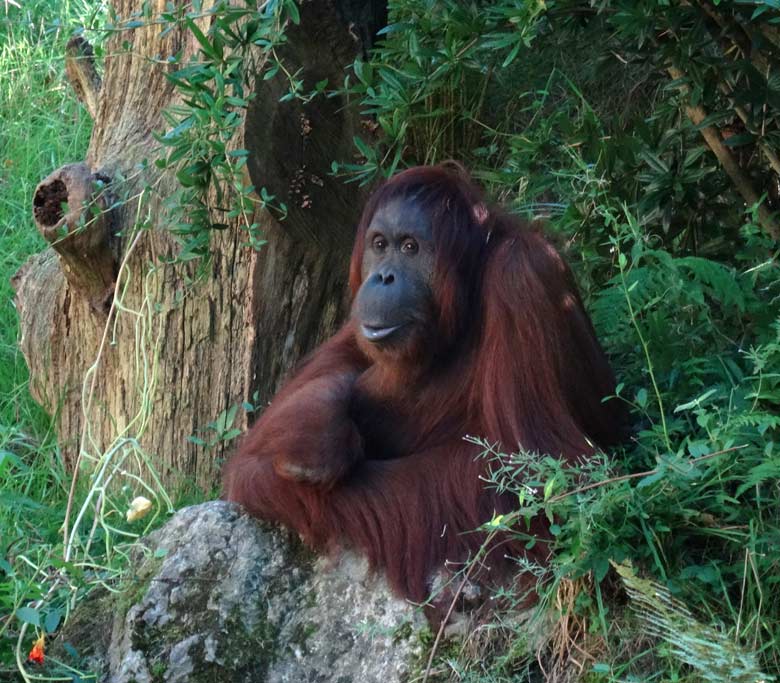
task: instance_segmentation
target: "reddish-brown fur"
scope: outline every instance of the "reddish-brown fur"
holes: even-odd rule
[[[436,269],[433,282],[437,311],[429,329],[401,352],[383,355],[361,339],[352,320],[308,358],[242,441],[236,456],[224,467],[225,497],[241,503],[253,515],[281,523],[299,532],[310,545],[323,551],[349,546],[365,554],[373,566],[384,569],[395,590],[419,602],[428,595],[430,577],[446,560],[462,561],[475,554],[485,536],[471,532],[496,514],[510,512],[513,502],[483,484],[487,461],[476,458],[480,449],[462,439],[466,434],[482,436],[512,452],[518,446],[572,459],[619,440],[623,431],[623,410],[617,401],[601,402],[615,390],[613,374],[595,336],[569,268],[538,227],[523,222],[483,203],[479,192],[463,172],[446,167],[420,167],[403,172],[386,183],[370,199],[358,229],[350,269],[350,287],[353,298],[360,286],[365,231],[378,207],[397,197],[409,198],[421,205],[431,220],[436,252]],[[280,458],[328,469],[328,485],[303,484],[278,475]],[[522,545],[505,545],[489,561],[501,564],[503,553],[523,553]],[[537,560],[546,554],[541,542],[535,549]]]

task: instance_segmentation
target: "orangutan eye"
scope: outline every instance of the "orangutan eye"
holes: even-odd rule
[[[417,253],[418,249],[418,245],[416,241],[410,238],[408,238],[402,242],[401,249],[402,253],[411,254]]]
[[[384,251],[387,246],[387,240],[382,236],[375,236],[372,241],[372,248],[376,251]]]

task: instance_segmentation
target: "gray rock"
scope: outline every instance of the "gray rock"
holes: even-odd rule
[[[66,629],[60,642],[70,641],[81,652],[88,633],[92,651],[85,654],[104,683],[251,683],[401,683],[419,671],[423,655],[420,637],[427,627],[421,612],[392,594],[383,579],[370,573],[364,560],[349,554],[334,563],[315,558],[284,531],[254,521],[230,503],[212,502],[181,510],[163,527],[140,543],[134,559],[135,575],[118,599],[105,595],[87,599]]]

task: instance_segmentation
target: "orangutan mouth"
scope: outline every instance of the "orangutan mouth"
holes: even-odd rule
[[[401,323],[401,324],[389,326],[378,326],[363,324],[361,326],[361,332],[366,339],[372,342],[377,342],[385,339],[401,328],[404,327],[405,323]]]

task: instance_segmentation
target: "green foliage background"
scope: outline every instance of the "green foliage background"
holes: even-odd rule
[[[385,40],[368,63],[357,63],[346,84],[378,124],[375,139],[358,143],[364,161],[337,170],[364,183],[408,164],[456,158],[464,162],[495,197],[523,215],[546,218],[577,270],[597,330],[618,371],[620,396],[633,407],[635,436],[624,450],[572,472],[536,455],[496,455],[494,483],[517,493],[520,520],[495,520],[495,525],[522,536],[522,518],[545,513],[553,523],[555,561],[550,571],[539,571],[540,590],[551,603],[565,581],[589,579],[571,607],[591,632],[591,658],[582,675],[593,680],[760,680],[780,672],[778,657],[777,559],[780,398],[780,292],[774,219],[750,207],[701,134],[703,126],[713,126],[756,195],[775,209],[777,124],[778,13],[772,3],[724,2],[518,2],[472,3],[407,0],[394,4]],[[631,562],[706,624],[715,625],[708,654],[694,653],[689,644],[703,638],[695,620],[676,619],[676,628],[655,628],[656,645],[639,644],[650,610],[641,604],[633,614],[614,604],[614,580],[609,563]],[[503,660],[498,668],[471,663],[462,668],[477,680],[508,680],[512,669]],[[695,106],[707,117],[695,126],[688,114]],[[759,655],[746,666],[739,647]],[[613,481],[620,473],[645,472],[645,476]],[[583,483],[604,482],[582,492]]]
[[[626,447],[573,470],[533,453],[500,454],[483,444],[494,465],[494,484],[517,494],[518,514],[491,522],[490,529],[522,535],[526,517],[544,513],[551,521],[555,559],[550,569],[534,568],[543,605],[575,625],[542,648],[542,658],[553,671],[564,654],[581,661],[580,679],[595,681],[758,681],[780,676],[779,564],[780,284],[774,210],[780,206],[780,76],[780,13],[776,1],[550,0],[392,0],[389,25],[369,58],[356,62],[341,84],[305,83],[290,73],[290,95],[310,99],[342,88],[364,112],[369,132],[356,141],[356,161],[332,169],[347,182],[372,182],[408,165],[458,159],[484,184],[489,195],[522,215],[545,219],[577,272],[593,321],[619,375],[618,395],[631,404],[635,435]],[[80,157],[90,126],[70,96],[61,90],[62,24],[88,24],[94,20],[87,7],[38,0],[10,10],[2,26],[0,109],[11,124],[0,134],[3,189],[0,288],[27,254],[40,248],[25,207],[35,182],[63,161]],[[38,570],[53,558],[65,485],[43,419],[26,396],[24,366],[15,347],[16,326],[8,290],[3,288],[0,383],[0,535],[5,559],[0,559],[0,645],[12,642],[27,603],[43,594]],[[167,166],[177,166],[183,190],[176,201],[199,210],[209,183],[234,183],[233,172],[245,157],[225,154],[224,130],[240,125],[232,109],[246,107],[240,63],[224,47],[236,15],[227,12],[200,41],[199,63],[184,65],[174,77],[192,105],[169,113],[170,130],[160,132]],[[517,681],[540,675],[527,651],[528,628],[499,620],[489,628],[502,635],[480,650],[440,655],[437,670],[467,681]],[[171,220],[187,258],[202,258],[208,245],[209,217],[196,210],[190,223]],[[707,127],[718,136],[741,174],[729,173],[701,133]],[[283,39],[278,23],[254,26],[271,48]],[[55,629],[61,613],[56,600],[39,613]],[[10,648],[0,647],[0,667],[12,670]],[[234,186],[241,212],[248,189]],[[284,21],[296,21],[294,3],[285,7]],[[746,202],[746,185],[763,204]],[[690,119],[693,108],[705,116],[697,125]],[[507,592],[500,600],[510,604],[519,598]]]
[[[61,164],[83,157],[93,123],[76,100],[63,78],[64,48],[75,23],[89,26],[94,20],[95,7],[91,3],[72,1],[31,0],[20,7],[0,4],[0,210],[0,681],[18,680],[14,652],[20,620],[16,612],[45,593],[44,579],[57,555],[58,529],[62,522],[68,484],[50,429],[50,421],[28,394],[26,365],[17,345],[18,325],[10,279],[28,256],[46,247],[33,224],[29,207],[33,191],[40,180]],[[62,599],[42,609],[42,619],[54,631],[63,619]]]

